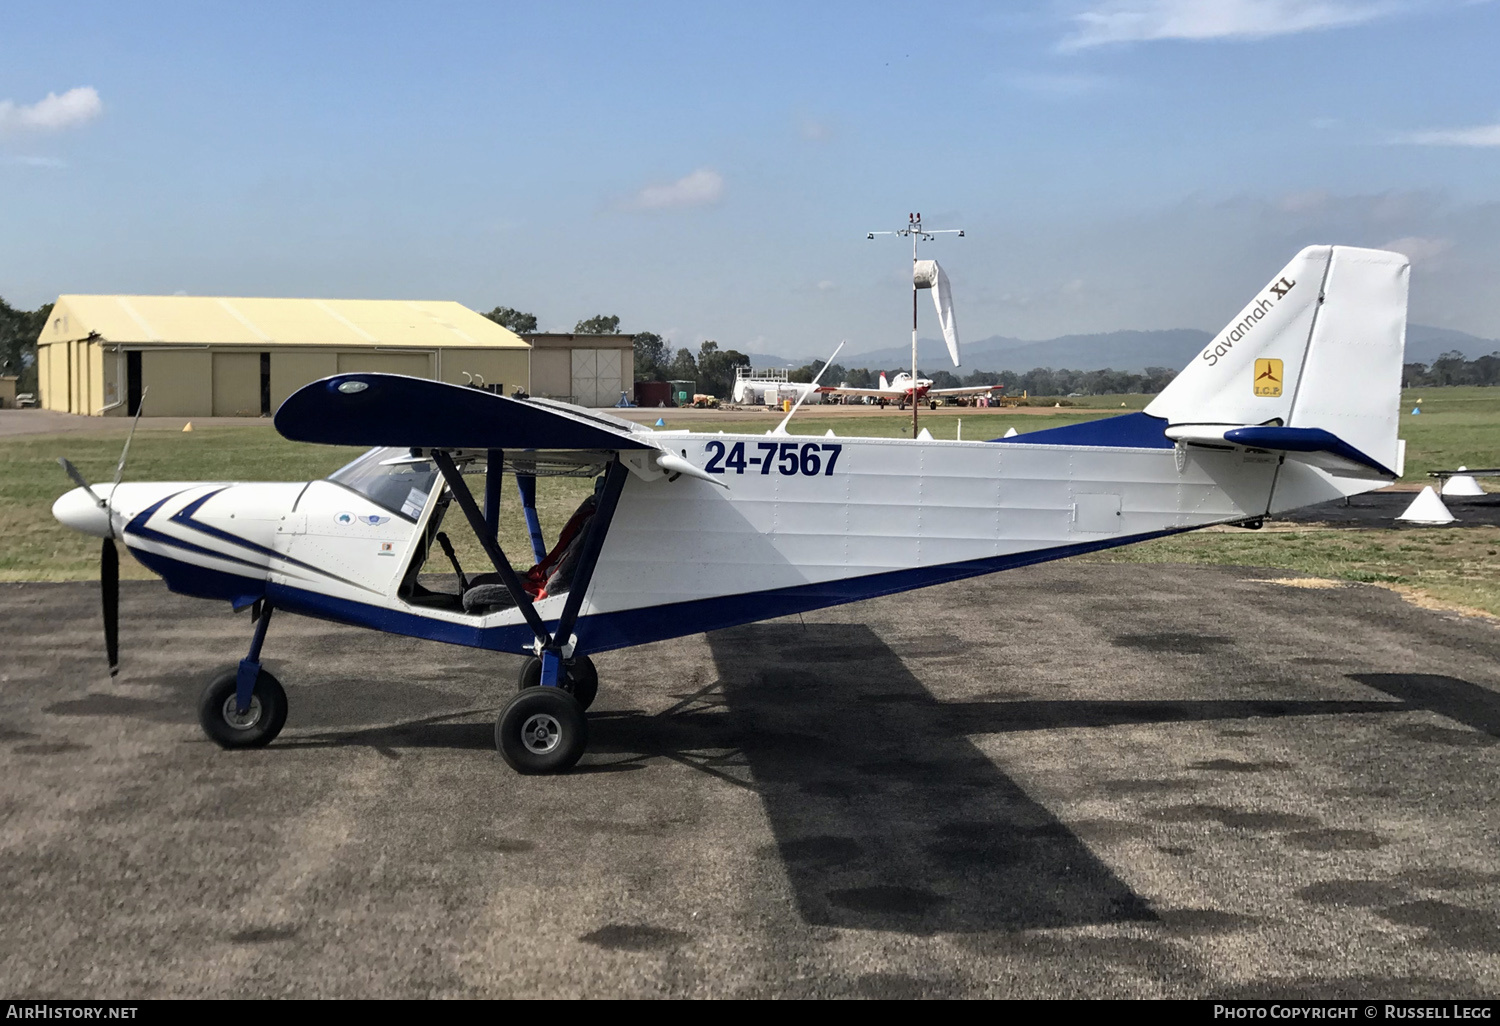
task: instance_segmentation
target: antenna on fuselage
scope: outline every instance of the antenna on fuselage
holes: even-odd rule
[[[917,351],[917,292],[923,288],[937,288],[941,279],[943,291],[946,291],[946,280],[934,263],[930,277],[919,274],[917,245],[919,241],[934,241],[936,234],[954,234],[961,238],[965,236],[964,229],[949,229],[941,230],[925,229],[922,224],[922,215],[918,212],[909,214],[908,226],[900,230],[867,232],[867,239],[873,240],[877,235],[910,236],[912,243],[912,358],[911,373],[912,437],[916,438],[918,434],[918,383],[919,379]],[[951,309],[948,314],[948,323],[944,324],[944,333],[957,366],[956,334],[951,325]]]
[[[805,400],[808,395],[817,390],[817,384],[847,342],[847,340],[841,340],[833,353],[814,377],[808,388],[802,391],[798,399],[781,423],[768,434],[779,435],[787,434],[787,425]]]

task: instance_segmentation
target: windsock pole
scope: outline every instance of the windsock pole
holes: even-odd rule
[[[917,392],[918,370],[917,337],[918,325],[918,289],[916,283],[917,243],[920,236],[920,232],[912,232],[912,344],[911,355],[912,359],[911,382],[912,417],[912,439],[918,438],[918,401]],[[920,213],[912,224],[920,227]]]
[[[867,232],[867,238],[872,240],[878,235],[891,235],[910,236],[912,244],[912,359],[910,385],[910,400],[912,404],[912,438],[916,438],[918,434],[918,361],[917,348],[918,286],[916,277],[918,258],[918,241],[932,241],[937,234],[954,234],[962,238],[965,233],[960,229],[933,230],[923,228],[920,213],[909,213],[908,225],[904,229],[893,231]]]

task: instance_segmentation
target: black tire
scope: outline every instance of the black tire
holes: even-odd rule
[[[938,407],[938,403],[935,401],[929,401],[928,405],[930,410],[936,410]]]
[[[288,703],[282,684],[270,673],[262,667],[254,685],[249,712],[242,718],[236,713],[237,671],[233,669],[225,671],[211,680],[200,697],[199,710],[200,725],[207,736],[223,748],[232,749],[262,747],[274,740],[284,726],[288,711]]]
[[[560,686],[574,696],[583,710],[591,707],[598,693],[599,681],[597,670],[591,659],[585,655],[563,661],[564,681]],[[541,659],[533,655],[524,663],[518,676],[518,690],[541,686]]]
[[[495,731],[496,746],[501,756],[511,768],[522,774],[556,774],[566,772],[576,764],[587,746],[587,719],[577,700],[569,693],[558,687],[537,687],[524,689],[507,703],[498,716]]]

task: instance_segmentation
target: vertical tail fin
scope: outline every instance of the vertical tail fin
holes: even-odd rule
[[[1399,253],[1338,246],[1315,246],[1301,251],[1146,409],[1147,414],[1167,419],[1170,425],[1280,425],[1324,430],[1384,467],[1395,467],[1400,462],[1396,435],[1405,334],[1409,261]]]

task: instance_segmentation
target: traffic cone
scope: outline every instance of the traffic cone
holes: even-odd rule
[[[1445,525],[1455,522],[1456,518],[1447,508],[1431,486],[1426,486],[1401,515],[1395,518],[1399,521],[1425,525]]]
[[[182,430],[184,432],[192,432],[194,429],[191,421],[187,422]]]
[[[1446,496],[1471,497],[1485,494],[1476,478],[1468,474],[1460,473],[1449,478],[1441,485],[1441,495]],[[1461,466],[1457,469],[1462,472],[1467,470],[1467,466]]]

